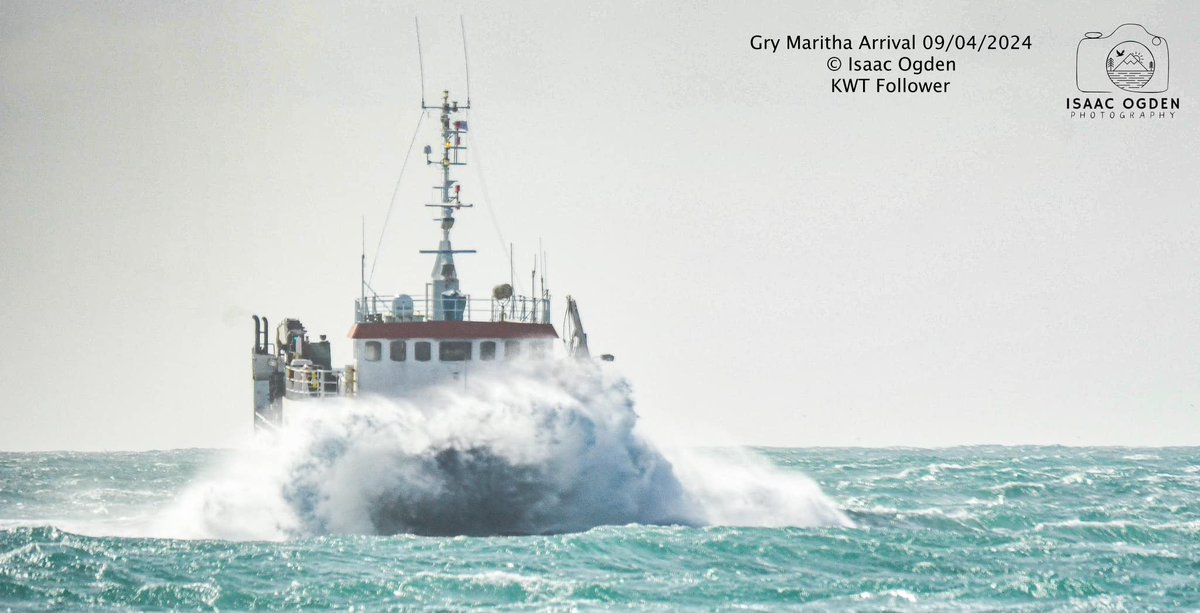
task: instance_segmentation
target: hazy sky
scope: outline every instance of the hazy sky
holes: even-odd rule
[[[458,261],[465,290],[483,292],[508,276],[502,241],[516,242],[520,270],[527,270],[540,238],[546,249],[557,314],[567,293],[578,298],[594,350],[611,353],[634,384],[647,428],[691,444],[936,445],[981,443],[1200,444],[1200,129],[1200,5],[1190,0],[1150,3],[941,2],[345,3],[0,2],[0,320],[3,330],[0,449],[98,449],[228,445],[251,429],[250,314],[297,317],[334,340],[335,362],[347,362],[364,215],[371,255],[419,112],[413,17],[422,17],[428,91],[449,87],[464,98],[458,14],[466,19],[471,54],[473,160],[479,164],[464,177],[464,195],[481,206],[460,216],[455,245],[481,251]],[[826,52],[754,52],[750,36],[905,36],[912,33],[1029,34],[1032,51],[950,54],[958,63],[949,94],[919,96],[830,94]],[[1108,31],[1131,20],[1170,41],[1170,91],[1183,106],[1173,121],[1082,121],[1069,119],[1064,103],[1075,91],[1075,45],[1085,31]],[[403,182],[375,276],[376,290],[420,292],[438,234],[424,207],[432,177],[415,163]]]

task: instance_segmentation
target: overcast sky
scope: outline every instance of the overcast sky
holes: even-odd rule
[[[417,118],[420,90],[412,17],[421,16],[429,97],[446,86],[465,99],[457,15],[465,15],[470,49],[474,168],[464,176],[464,196],[481,206],[460,216],[455,246],[481,251],[458,259],[465,290],[483,292],[509,276],[503,242],[515,242],[520,270],[527,270],[540,239],[547,250],[557,321],[567,293],[578,298],[594,350],[613,353],[635,388],[646,427],[678,441],[700,444],[829,445],[944,445],[981,443],[1200,444],[1200,133],[1200,4],[1190,1],[1146,3],[942,2],[315,3],[0,2],[0,321],[3,329],[0,449],[129,449],[229,445],[251,429],[250,314],[297,317],[334,340],[335,363],[347,363],[364,217],[371,256]],[[831,94],[825,52],[754,52],[750,36],[905,36],[912,33],[1029,34],[1032,50],[955,54],[949,94],[916,96]],[[1173,121],[1082,121],[1069,119],[1064,101],[1075,95],[1075,51],[1082,34],[1139,22],[1170,42],[1170,91],[1182,104]],[[424,207],[432,177],[416,163],[403,181],[375,274],[376,290],[421,292],[438,234]]]

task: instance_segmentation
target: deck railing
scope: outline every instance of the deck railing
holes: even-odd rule
[[[443,309],[443,319],[467,321],[541,323],[550,323],[550,299],[515,296],[505,299],[487,298],[483,299],[473,298],[469,295],[462,295],[463,305],[461,311],[453,312]],[[426,298],[411,297],[411,308],[395,309],[395,302],[399,295],[371,295],[355,301],[357,323],[375,322],[426,321],[433,319],[433,301]]]
[[[342,396],[346,391],[346,372],[341,369],[319,369],[310,365],[300,366],[293,366],[289,365],[286,369],[286,395],[290,398],[320,398]]]

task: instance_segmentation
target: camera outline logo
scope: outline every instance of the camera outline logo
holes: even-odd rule
[[[1134,93],[1160,93],[1166,91],[1169,85],[1169,50],[1166,38],[1151,33],[1141,24],[1127,23],[1119,26],[1106,36],[1101,32],[1087,32],[1077,45],[1076,64],[1076,80],[1079,91],[1087,93],[1111,93],[1120,91]]]

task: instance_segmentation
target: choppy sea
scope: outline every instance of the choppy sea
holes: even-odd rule
[[[808,475],[850,522],[814,518],[807,527],[773,526],[770,516],[742,522],[759,526],[604,524],[582,530],[538,535],[444,536],[340,534],[326,525],[240,538],[208,538],[186,522],[255,523],[238,513],[271,512],[260,505],[216,509],[233,490],[213,489],[233,451],[184,450],[129,453],[0,453],[0,609],[131,608],[135,609],[408,608],[656,609],[969,610],[1171,610],[1200,608],[1200,448],[963,447],[946,449],[756,449],[779,480],[772,487],[789,487],[788,475]],[[761,479],[763,474],[725,470],[711,475],[715,479]],[[210,495],[180,514],[177,510],[198,485]],[[732,488],[730,495],[755,497],[763,491]]]

